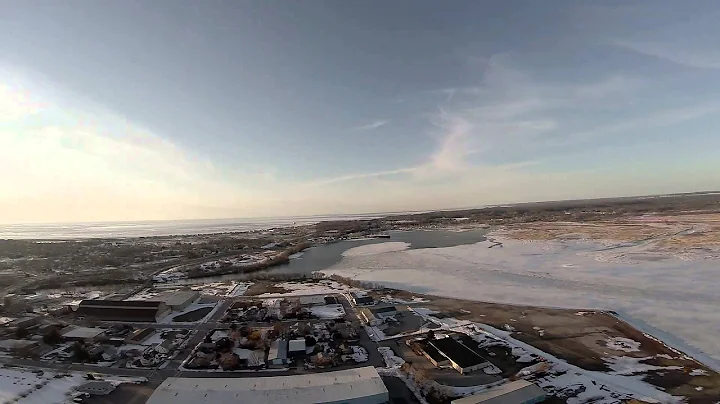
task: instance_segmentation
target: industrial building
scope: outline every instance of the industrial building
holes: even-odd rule
[[[155,322],[171,312],[170,308],[163,302],[159,301],[122,301],[100,300],[82,300],[76,311],[76,315],[90,317],[100,320],[107,321],[148,322]]]
[[[287,363],[288,353],[288,341],[283,339],[275,339],[271,344],[269,350],[268,356],[268,360],[271,364],[275,365],[279,365]]]
[[[534,384],[524,380],[519,380],[510,382],[464,398],[452,401],[451,404],[532,404],[539,403],[545,400],[546,394],[541,388]]]
[[[174,311],[181,311],[200,298],[200,292],[188,289],[184,290],[167,291],[159,294],[152,299],[163,302]]]
[[[365,367],[333,372],[288,376],[247,378],[167,378],[154,392],[146,404],[211,404],[237,402],[247,404],[270,404],[274,403],[313,404],[321,403],[330,404],[384,404],[389,402],[388,390],[374,367]]]
[[[365,322],[370,325],[377,325],[381,323],[386,319],[394,316],[398,314],[397,308],[393,306],[388,306],[384,307],[374,308],[371,309],[367,308],[363,308],[360,310],[360,314]]]
[[[372,305],[375,303],[372,297],[367,295],[366,293],[360,293],[356,292],[351,295],[351,298],[353,305],[358,306],[362,305],[367,306]]]
[[[474,350],[468,346],[451,337],[447,337],[440,339],[428,341],[428,345],[434,348],[450,361],[450,365],[460,373],[464,374],[490,366],[492,365]]]
[[[23,328],[27,328],[35,325],[39,323],[42,317],[37,315],[29,315],[31,316],[26,316],[18,318],[8,323],[8,327]]]
[[[436,349],[436,348],[429,344],[425,344],[422,351],[423,355],[435,366],[438,367],[446,366],[450,364],[450,360]]]
[[[288,348],[288,357],[294,358],[300,356],[304,356],[306,353],[306,343],[304,339],[295,339],[289,341]]]
[[[74,341],[83,341],[88,339],[92,339],[104,333],[106,329],[98,328],[80,327],[70,326],[63,332],[62,337],[67,340]]]
[[[106,395],[110,393],[115,390],[115,385],[108,381],[93,380],[86,383],[75,388],[76,391],[90,394],[95,395]]]
[[[24,355],[28,354],[34,350],[35,348],[39,347],[39,341],[27,340],[7,339],[9,340],[0,340],[0,351],[5,352],[9,352],[18,355]]]
[[[124,342],[130,344],[140,344],[154,334],[155,330],[151,328],[142,328],[135,330],[126,336]]]

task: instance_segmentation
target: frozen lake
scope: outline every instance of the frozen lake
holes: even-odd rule
[[[624,312],[674,336],[685,342],[702,351],[712,358],[700,358],[703,352],[690,352],[700,359],[717,368],[720,361],[720,343],[716,337],[720,332],[720,275],[720,260],[707,260],[685,261],[671,256],[655,261],[632,262],[614,261],[608,254],[607,244],[579,241],[529,241],[503,240],[503,247],[488,248],[494,243],[486,241],[475,244],[433,249],[417,249],[384,252],[380,245],[377,254],[355,254],[351,251],[338,263],[323,272],[335,274],[384,284],[390,287],[424,293],[473,300],[572,308],[599,308]]]
[[[351,240],[317,246],[306,250],[297,258],[291,259],[289,263],[281,265],[248,275],[236,274],[196,279],[175,281],[174,283],[187,283],[212,282],[230,280],[242,280],[259,273],[310,273],[323,270],[341,262],[344,253],[355,248],[369,249],[367,246],[393,244],[395,250],[398,244],[403,244],[402,248],[412,250],[421,249],[442,248],[474,244],[485,240],[485,236],[488,230],[484,229],[463,231],[447,231],[439,230],[395,231],[389,232],[391,239],[382,238]]]

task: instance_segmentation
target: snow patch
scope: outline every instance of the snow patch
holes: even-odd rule
[[[352,257],[372,255],[383,254],[383,253],[403,251],[409,248],[411,244],[404,242],[385,242],[387,243],[370,244],[356,247],[349,249],[342,253],[343,257]]]
[[[315,316],[321,319],[342,319],[345,315],[345,310],[341,304],[329,304],[331,305],[314,306],[309,308],[309,311]]]
[[[640,347],[641,343],[628,338],[622,337],[611,337],[606,342],[606,347],[616,351],[629,352],[636,352],[640,351]]]
[[[385,362],[387,367],[396,369],[401,367],[405,362],[403,359],[395,355],[394,351],[388,347],[377,347],[378,350],[382,356]]]

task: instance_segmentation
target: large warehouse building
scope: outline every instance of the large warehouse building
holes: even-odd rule
[[[248,378],[168,378],[158,387],[147,402],[147,404],[209,404],[226,403],[265,404],[279,403],[308,404],[322,403],[329,404],[384,404],[389,402],[388,390],[374,367],[365,367],[333,372],[291,376]]]
[[[167,291],[156,296],[152,299],[163,302],[174,311],[181,311],[200,298],[200,295],[198,291],[188,290],[179,290],[175,291]]]
[[[148,322],[153,322],[170,313],[170,309],[164,302],[156,301],[125,301],[103,300],[83,300],[79,305],[75,315],[82,316],[91,317],[98,320],[109,321]]]
[[[452,401],[452,404],[534,404],[539,403],[545,400],[546,394],[541,388],[534,384],[521,379],[495,387],[489,389],[483,392],[460,399]]]

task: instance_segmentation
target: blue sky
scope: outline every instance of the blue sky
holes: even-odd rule
[[[524,201],[712,190],[720,189],[720,57],[717,3],[695,1],[692,8],[675,1],[634,2],[516,1],[302,1],[153,1],[0,1],[0,158],[7,174],[0,178],[0,222],[33,222],[274,216],[455,208]]]

